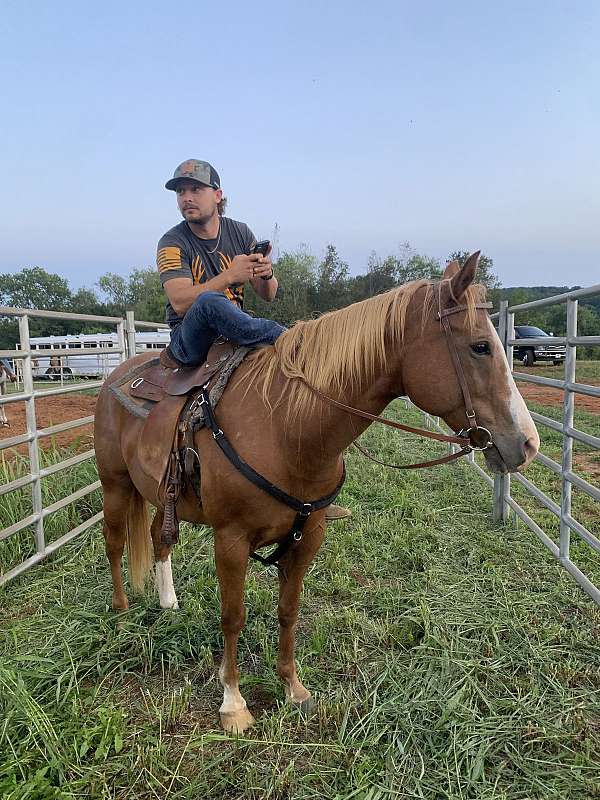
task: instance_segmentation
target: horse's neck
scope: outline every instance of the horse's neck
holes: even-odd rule
[[[312,414],[291,419],[284,404],[281,408],[282,423],[285,427],[285,437],[292,444],[302,463],[317,471],[321,465],[335,462],[342,452],[370,426],[370,421],[339,408],[317,396]],[[354,383],[352,387],[340,392],[324,392],[327,396],[346,405],[374,414],[380,414],[389,402],[400,393],[398,389],[399,383],[396,375],[387,374],[382,371],[374,380]]]

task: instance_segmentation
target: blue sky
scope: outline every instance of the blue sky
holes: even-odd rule
[[[294,249],[304,242],[317,256],[332,241],[355,273],[364,270],[371,249],[386,256],[407,240],[417,251],[442,259],[453,249],[481,249],[492,257],[503,285],[589,285],[600,282],[600,4],[596,2],[311,2],[128,2],[5,2],[0,23],[3,120],[1,129],[0,271],[38,265],[66,276],[73,286],[93,285],[101,273],[154,264],[155,244],[163,232],[180,220],[173,195],[162,187],[178,162],[193,156],[211,161],[220,172],[232,217],[246,221],[260,238],[271,238],[275,222],[280,226],[280,249]]]

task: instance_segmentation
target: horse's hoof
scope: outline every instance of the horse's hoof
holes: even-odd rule
[[[235,735],[239,735],[245,732],[255,721],[251,713],[250,713],[247,708],[234,712],[220,712],[221,725],[226,732]]]
[[[311,717],[315,710],[316,706],[316,700],[311,696],[299,703],[299,709],[301,716],[306,717],[306,718]]]

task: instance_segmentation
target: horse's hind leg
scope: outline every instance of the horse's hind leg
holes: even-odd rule
[[[300,594],[305,573],[319,548],[324,535],[324,520],[305,530],[302,540],[289,551],[280,562],[279,578],[280,590],[279,594],[278,615],[280,630],[277,672],[284,684],[286,699],[290,702],[301,705],[304,709],[309,710],[311,694],[303,685],[298,678],[295,659],[295,634],[298,615]]]
[[[161,539],[161,530],[163,522],[164,513],[161,509],[157,509],[151,527],[152,538],[154,547],[156,584],[159,594],[159,599],[161,608],[166,609],[171,608],[176,610],[179,606],[173,583],[171,561],[171,546],[162,544]]]
[[[111,570],[113,586],[112,607],[116,611],[128,609],[129,605],[124,588],[121,566],[126,537],[126,524],[128,509],[135,489],[127,476],[120,481],[112,481],[103,483],[104,502],[104,523],[103,532],[105,540],[105,547]]]

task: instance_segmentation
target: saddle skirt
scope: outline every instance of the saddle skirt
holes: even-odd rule
[[[195,368],[174,370],[163,367],[158,358],[153,358],[127,372],[118,382],[110,386],[110,390],[129,413],[144,420],[138,441],[137,455],[142,470],[157,482],[159,489],[164,488],[167,481],[171,456],[178,455],[182,447],[184,437],[188,437],[203,424],[203,420],[194,414],[193,429],[190,421],[194,411],[194,400],[199,388],[210,383],[210,396],[213,406],[217,404],[231,376],[250,350],[246,347],[239,347],[227,341],[213,344],[204,363]]]

